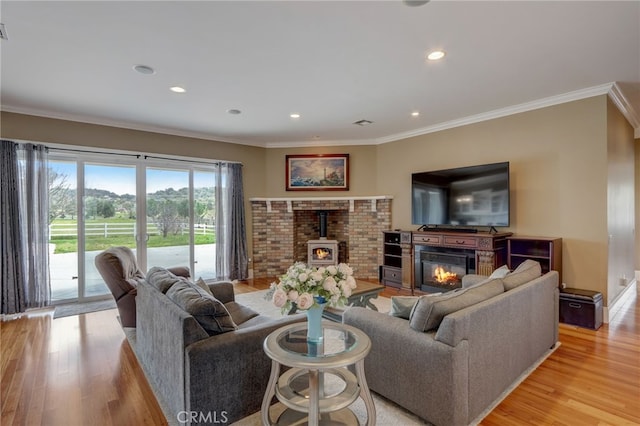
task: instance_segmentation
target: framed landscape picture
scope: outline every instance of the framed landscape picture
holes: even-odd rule
[[[316,154],[314,155],[286,155],[286,191],[312,191],[349,190],[349,154]]]

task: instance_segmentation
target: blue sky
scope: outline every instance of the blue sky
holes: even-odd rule
[[[136,171],[135,166],[120,166],[85,164],[85,187],[107,190],[119,195],[136,193]],[[172,188],[177,190],[188,186],[188,170],[171,170],[147,168],[147,193],[152,193],[163,189]],[[76,163],[72,162],[65,162],[51,161],[49,166],[59,173],[67,175],[67,182],[70,188],[75,189],[77,180]],[[214,186],[213,173],[203,172],[196,172],[194,176],[195,187]]]

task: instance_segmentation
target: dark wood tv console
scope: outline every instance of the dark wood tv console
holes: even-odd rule
[[[385,231],[383,253],[384,262],[381,266],[380,281],[387,286],[402,287],[413,290],[421,286],[421,259],[422,253],[431,253],[450,254],[468,258],[468,273],[489,275],[499,266],[507,264],[507,238],[513,234],[509,232],[476,232],[472,233],[464,232],[430,230],[426,231]]]

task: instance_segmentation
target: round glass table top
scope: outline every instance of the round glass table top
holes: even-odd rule
[[[367,355],[370,349],[370,340],[366,334],[357,328],[347,325],[323,321],[323,338],[321,342],[308,342],[306,337],[307,329],[307,322],[288,325],[276,330],[267,337],[264,344],[265,351],[270,358],[289,366],[305,366],[318,365],[335,367],[341,365],[347,365],[363,358]]]

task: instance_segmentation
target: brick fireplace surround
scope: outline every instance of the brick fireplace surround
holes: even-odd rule
[[[356,197],[278,198],[250,198],[252,208],[253,244],[252,254],[253,278],[269,278],[276,277],[284,273],[290,265],[297,261],[307,262],[307,240],[319,239],[319,211],[328,211],[327,239],[339,240],[339,261],[348,263],[353,269],[355,277],[361,279],[378,279],[378,267],[382,262],[382,231],[390,229],[391,223],[391,197],[387,196]]]

